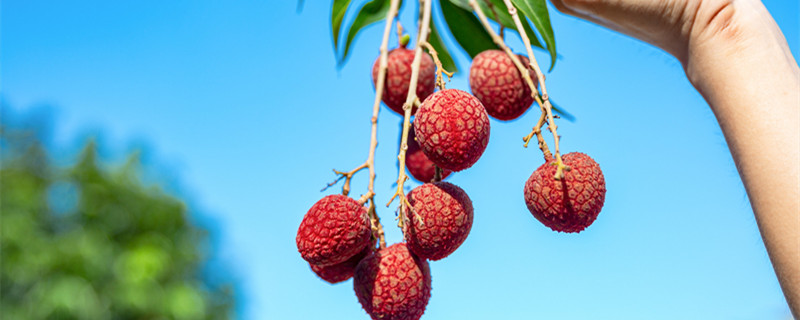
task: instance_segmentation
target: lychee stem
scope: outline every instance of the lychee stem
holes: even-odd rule
[[[342,189],[342,195],[348,196],[350,189],[350,182],[355,173],[365,168],[369,168],[369,178],[368,191],[357,202],[362,205],[369,201],[370,205],[368,211],[370,219],[372,232],[379,239],[380,247],[385,249],[385,242],[383,228],[377,215],[374,202],[374,182],[376,177],[374,160],[377,146],[377,124],[379,112],[385,85],[385,81],[388,64],[388,44],[389,38],[395,17],[397,16],[400,0],[391,0],[390,7],[386,15],[384,31],[380,49],[378,76],[376,83],[376,92],[372,110],[370,143],[368,157],[366,161],[351,171],[347,172],[334,171],[339,177],[334,181],[328,184],[322,191],[334,185],[343,178],[346,180]],[[402,27],[398,22],[398,35],[402,35]]]
[[[527,136],[523,138],[524,143],[523,147],[527,148],[530,141],[534,135],[537,137],[538,142],[538,146],[544,155],[545,161],[553,156],[552,155],[543,137],[541,129],[545,123],[547,118],[545,109],[540,105],[541,115],[539,119],[531,132]]]
[[[428,42],[421,42],[420,44],[427,49],[429,53],[432,57],[436,66],[436,86],[441,90],[445,90],[445,83],[443,75],[447,75],[449,82],[454,74],[453,72],[449,72],[444,69],[436,51]]]
[[[400,21],[396,21],[397,38],[399,47],[403,48],[407,48],[406,47],[410,40],[410,36],[409,35],[404,33],[404,30],[402,25]]]
[[[535,72],[541,88],[541,97],[537,94],[535,98],[537,102],[544,110],[547,116],[548,128],[553,135],[555,147],[555,155],[557,163],[557,171],[554,178],[557,180],[563,178],[563,171],[565,167],[561,158],[560,149],[560,137],[557,133],[557,127],[555,124],[552,108],[547,91],[544,75],[534,55],[530,41],[523,27],[516,8],[510,0],[503,0],[508,8],[509,13],[518,29],[523,31],[518,32],[523,42],[529,57],[529,65]],[[537,128],[542,127],[537,122]]]
[[[327,184],[328,185],[320,191],[324,191],[334,185],[339,181],[344,178],[345,182],[342,188],[342,194],[346,196],[349,194],[350,188],[350,182],[353,176],[359,171],[368,167],[369,165],[368,161],[348,172],[344,172],[333,169],[334,173],[339,176],[335,180]]]
[[[400,0],[391,0],[389,9],[386,15],[383,35],[380,47],[380,52],[378,78],[376,82],[376,93],[373,105],[373,110],[371,120],[371,133],[369,153],[367,161],[369,172],[368,194],[370,194],[370,215],[373,233],[377,233],[381,249],[385,247],[385,242],[383,228],[375,209],[374,198],[374,184],[376,176],[374,161],[377,144],[377,124],[380,107],[385,86],[385,81],[388,64],[388,44],[393,22],[398,13],[398,9],[400,4]],[[402,34],[402,27],[398,20],[397,24],[398,32]]]
[[[503,38],[498,35],[492,28],[488,20],[475,0],[469,0],[470,5],[477,14],[484,27],[498,46],[503,49],[518,69],[531,89],[531,93],[535,100],[540,106],[540,108],[547,117],[548,128],[551,132],[553,136],[555,147],[555,153],[556,163],[558,167],[554,178],[557,180],[563,178],[563,170],[565,167],[561,158],[560,151],[560,140],[554,120],[551,104],[546,89],[544,76],[540,69],[533,53],[529,38],[525,32],[517,12],[516,8],[510,0],[504,0],[509,12],[513,19],[525,46],[529,57],[529,67],[522,65],[519,59],[504,42]],[[537,136],[540,144],[540,148],[547,159],[546,144],[541,136],[541,130],[542,118],[532,130],[532,134]],[[528,67],[532,68],[536,74],[542,89],[541,97],[529,74]],[[530,138],[530,133],[526,138],[526,145]]]
[[[500,28],[499,32],[499,36],[504,39],[504,34],[505,26],[501,23],[499,23],[500,20],[496,9],[494,5],[491,1],[486,0],[482,0],[487,6],[491,11],[494,17],[494,20],[497,21]]]
[[[383,228],[379,218],[376,212],[376,208],[374,200],[374,196],[369,199],[369,203],[368,213],[370,218],[372,229],[373,234],[379,241],[379,248],[382,249],[386,247],[385,237]]]
[[[410,209],[410,205],[405,195],[404,188],[404,184],[407,179],[405,165],[406,154],[408,147],[407,143],[409,132],[412,107],[415,103],[419,103],[419,99],[416,94],[416,91],[422,55],[423,42],[426,42],[429,35],[431,14],[431,0],[420,0],[421,18],[420,16],[419,30],[414,58],[411,67],[411,77],[406,101],[403,106],[404,114],[402,134],[398,157],[399,171],[397,182],[397,188],[395,193],[387,204],[387,208],[397,196],[400,198],[400,208],[398,216],[398,226],[404,233],[404,229],[406,218],[406,209]]]
[[[432,182],[438,182],[442,181],[442,178],[443,172],[442,168],[436,165],[434,165],[434,170],[435,168],[433,180]]]

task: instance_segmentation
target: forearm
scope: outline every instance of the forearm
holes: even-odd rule
[[[800,71],[788,48],[785,39],[771,17],[761,3],[744,1],[727,8],[704,26],[696,26],[689,45],[689,58],[685,68],[691,81],[708,102],[719,122],[747,192],[765,244],[788,303],[795,317],[800,318]]]

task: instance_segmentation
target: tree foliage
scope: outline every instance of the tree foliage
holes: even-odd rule
[[[497,48],[491,38],[475,16],[469,4],[469,0],[439,0],[439,7],[447,28],[456,42],[471,58],[484,50]],[[390,0],[371,0],[363,5],[347,28],[347,32],[341,32],[345,15],[352,3],[348,0],[333,0],[331,8],[331,29],[334,45],[340,64],[346,60],[356,35],[366,27],[372,24],[383,20],[389,7]],[[529,38],[533,46],[547,50],[551,59],[550,69],[555,65],[557,54],[554,34],[550,21],[546,0],[512,0],[513,4],[517,9],[523,24],[523,30]],[[514,23],[503,0],[478,0],[477,2],[489,18],[505,28],[519,32]],[[434,19],[431,19],[432,31],[429,41],[442,59],[443,67],[450,71],[456,71],[457,67],[454,63],[450,51],[440,39]],[[528,19],[534,23],[537,33],[529,26]],[[340,40],[341,34],[347,34],[344,44]],[[537,34],[542,38],[544,44],[537,38]]]
[[[0,172],[0,250],[2,261],[0,269],[0,315],[4,320],[25,319],[218,319],[230,317],[233,304],[231,287],[207,283],[200,270],[207,257],[202,246],[207,242],[207,232],[189,223],[187,205],[157,188],[145,186],[141,180],[141,169],[136,156],[132,155],[122,167],[110,169],[98,162],[95,143],[88,142],[74,165],[67,167],[55,166],[33,131],[2,128],[0,143],[3,156]]]

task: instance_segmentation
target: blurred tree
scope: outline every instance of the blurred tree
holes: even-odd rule
[[[142,182],[138,158],[134,153],[121,168],[109,169],[98,163],[95,143],[88,142],[74,165],[66,168],[54,165],[38,138],[36,130],[2,128],[0,132],[2,163],[0,170],[0,297],[0,318],[5,320],[32,319],[221,319],[232,316],[233,296],[231,286],[210,284],[202,279],[201,268],[206,260],[207,232],[188,223],[187,208],[182,201],[166,194],[157,187],[146,187]]]

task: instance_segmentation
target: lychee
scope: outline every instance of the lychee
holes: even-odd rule
[[[469,81],[472,93],[480,100],[486,109],[489,116],[504,121],[516,119],[529,109],[534,100],[529,86],[509,56],[503,50],[486,50],[474,57],[470,70]],[[534,71],[528,70],[535,86],[538,86],[538,80]],[[529,63],[528,57],[518,55],[523,65],[527,67]]]
[[[398,243],[389,247],[373,253],[362,260],[356,268],[354,279],[354,289],[357,297],[363,308],[373,319],[390,320],[418,320],[424,312],[430,297],[431,287],[431,278],[428,261],[415,256],[409,251],[405,243]]]
[[[430,182],[433,180],[435,173],[435,165],[422,151],[419,144],[416,139],[415,131],[412,127],[408,137],[407,144],[408,148],[406,154],[405,163],[411,175],[417,180],[421,182]],[[441,178],[444,179],[453,172],[449,170],[443,169]]]
[[[404,48],[397,48],[388,52],[386,76],[382,101],[392,110],[402,115],[404,114],[403,105],[406,101],[412,72],[411,68],[415,53],[415,51]],[[435,88],[435,73],[436,67],[433,60],[429,54],[423,52],[420,63],[419,73],[416,90],[417,97],[421,100],[423,100],[433,93]],[[380,57],[374,63],[372,70],[373,85],[377,85]],[[412,108],[412,115],[416,113],[416,108]]]
[[[528,208],[535,218],[554,231],[565,232],[580,232],[593,223],[603,207],[606,190],[604,177],[598,164],[590,157],[582,153],[575,152],[566,154],[562,158],[564,164],[569,167],[570,171],[564,171],[564,177],[558,181],[554,177],[556,171],[555,160],[551,159],[534,171],[525,184],[524,193],[525,201]]]
[[[485,109],[477,98],[466,92],[455,89],[445,89],[437,92],[428,97],[421,105],[413,122],[417,140],[422,150],[429,159],[442,168],[454,171],[460,171],[470,167],[477,162],[484,151],[489,141],[490,129],[490,123]]]
[[[322,279],[332,284],[338,283],[347,280],[353,276],[356,267],[361,260],[373,251],[373,246],[369,245],[360,252],[344,262],[328,266],[318,266],[310,263],[311,270]]]
[[[370,222],[365,208],[353,199],[342,195],[329,195],[316,202],[305,215],[298,230],[296,241],[298,249],[302,257],[310,263],[320,266],[328,266],[344,262],[361,251],[368,245],[371,235]]]
[[[419,257],[431,260],[438,260],[446,257],[456,250],[466,239],[471,229],[473,220],[473,208],[472,203],[466,192],[456,185],[446,182],[438,182],[434,183],[427,183],[412,190],[407,196],[412,209],[409,213],[410,224],[405,234],[409,249]]]

